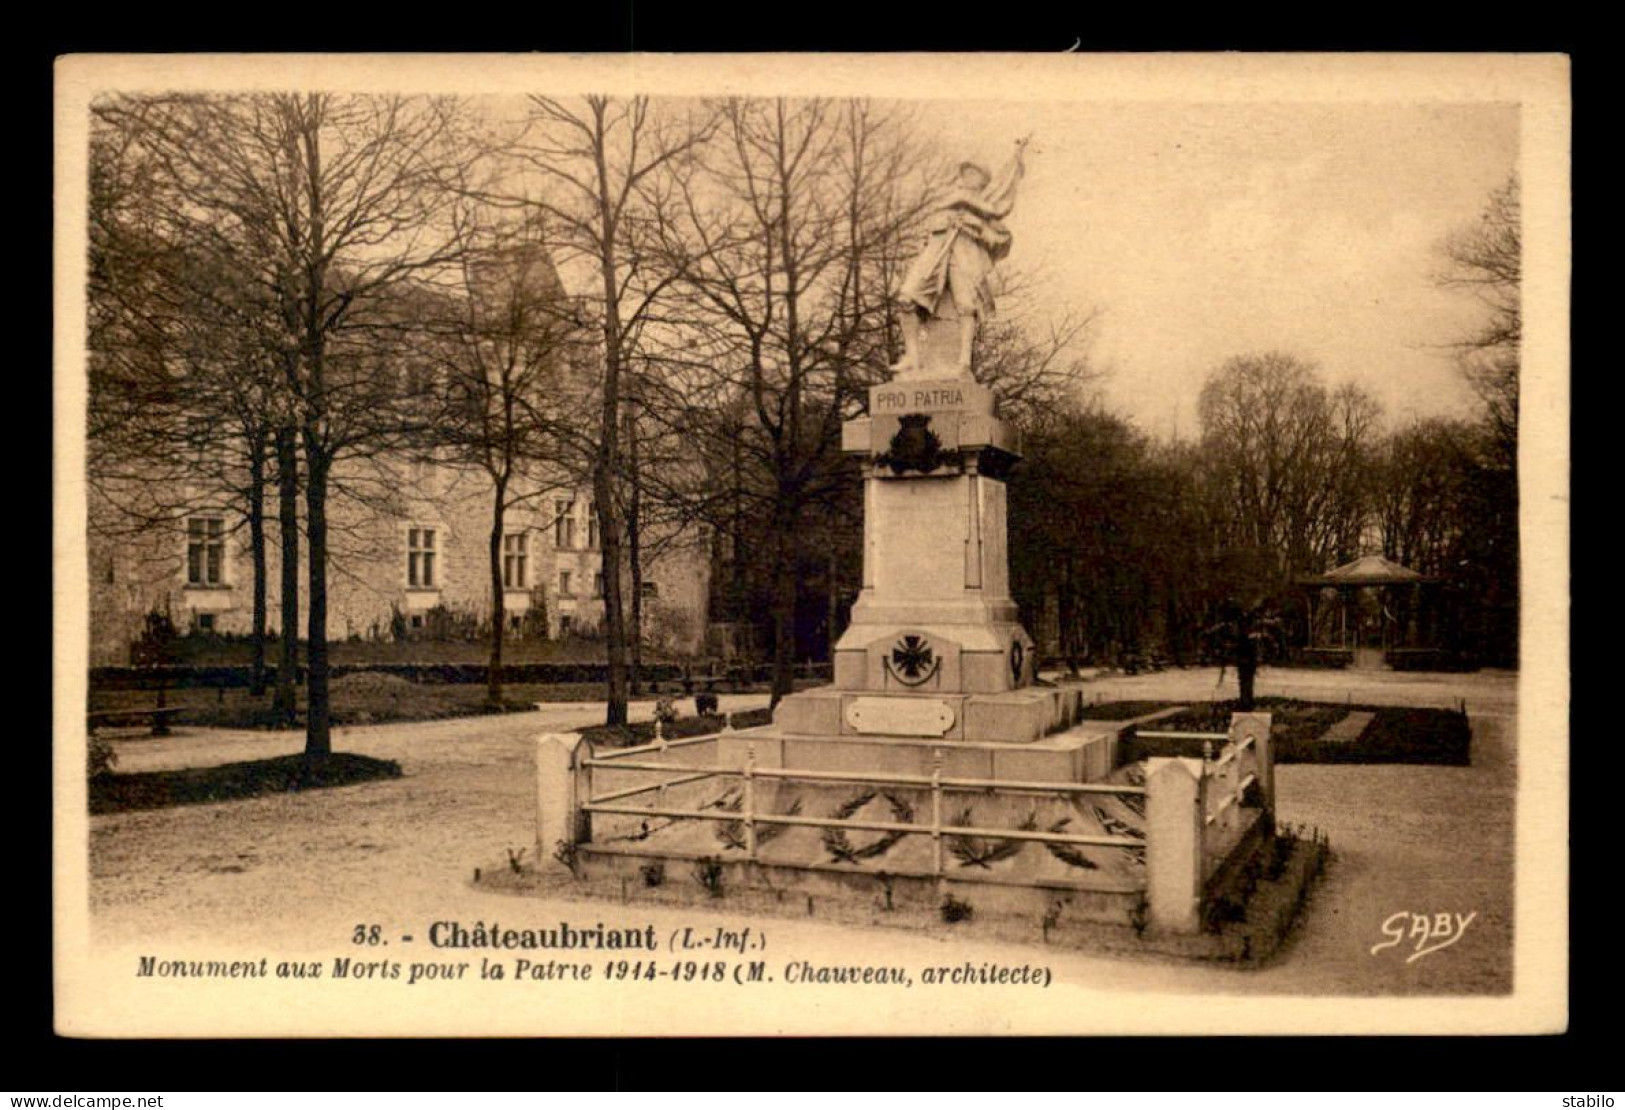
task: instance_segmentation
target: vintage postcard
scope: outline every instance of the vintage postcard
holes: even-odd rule
[[[55,1024],[68,1037],[1555,1033],[1568,1025],[1569,68],[1561,55],[118,55],[61,58],[56,80]]]

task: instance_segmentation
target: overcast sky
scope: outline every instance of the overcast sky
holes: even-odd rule
[[[1094,306],[1103,309],[1093,353],[1112,372],[1102,387],[1107,404],[1158,436],[1196,432],[1196,395],[1208,371],[1230,355],[1283,348],[1320,363],[1329,382],[1358,381],[1380,398],[1390,421],[1466,411],[1472,400],[1448,356],[1435,348],[1471,324],[1477,311],[1463,295],[1436,289],[1429,276],[1439,268],[1435,245],[1451,228],[1475,219],[1487,197],[1517,165],[1518,121],[1515,107],[1495,105],[1020,104],[932,102],[917,106],[919,124],[947,156],[1002,162],[1018,134],[1032,131],[1028,170],[1008,225],[1016,238],[1008,264],[1046,274],[1039,313]]]

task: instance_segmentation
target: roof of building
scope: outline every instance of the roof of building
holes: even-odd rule
[[[1427,581],[1427,576],[1377,554],[1363,556],[1328,571],[1324,575],[1301,578],[1299,582],[1306,585],[1349,586],[1360,586],[1402,584]]]

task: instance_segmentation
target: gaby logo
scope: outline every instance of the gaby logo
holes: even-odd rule
[[[1440,912],[1433,914],[1398,911],[1385,919],[1381,927],[1387,939],[1373,946],[1369,952],[1373,956],[1408,941],[1412,942],[1412,950],[1404,961],[1408,964],[1458,942],[1477,915],[1477,911],[1466,914]]]

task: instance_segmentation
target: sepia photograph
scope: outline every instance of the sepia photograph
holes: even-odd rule
[[[1562,1033],[1568,1021],[1569,62],[1558,54],[943,54],[939,55],[76,55],[56,63],[54,913],[57,1033],[91,1038]]]

